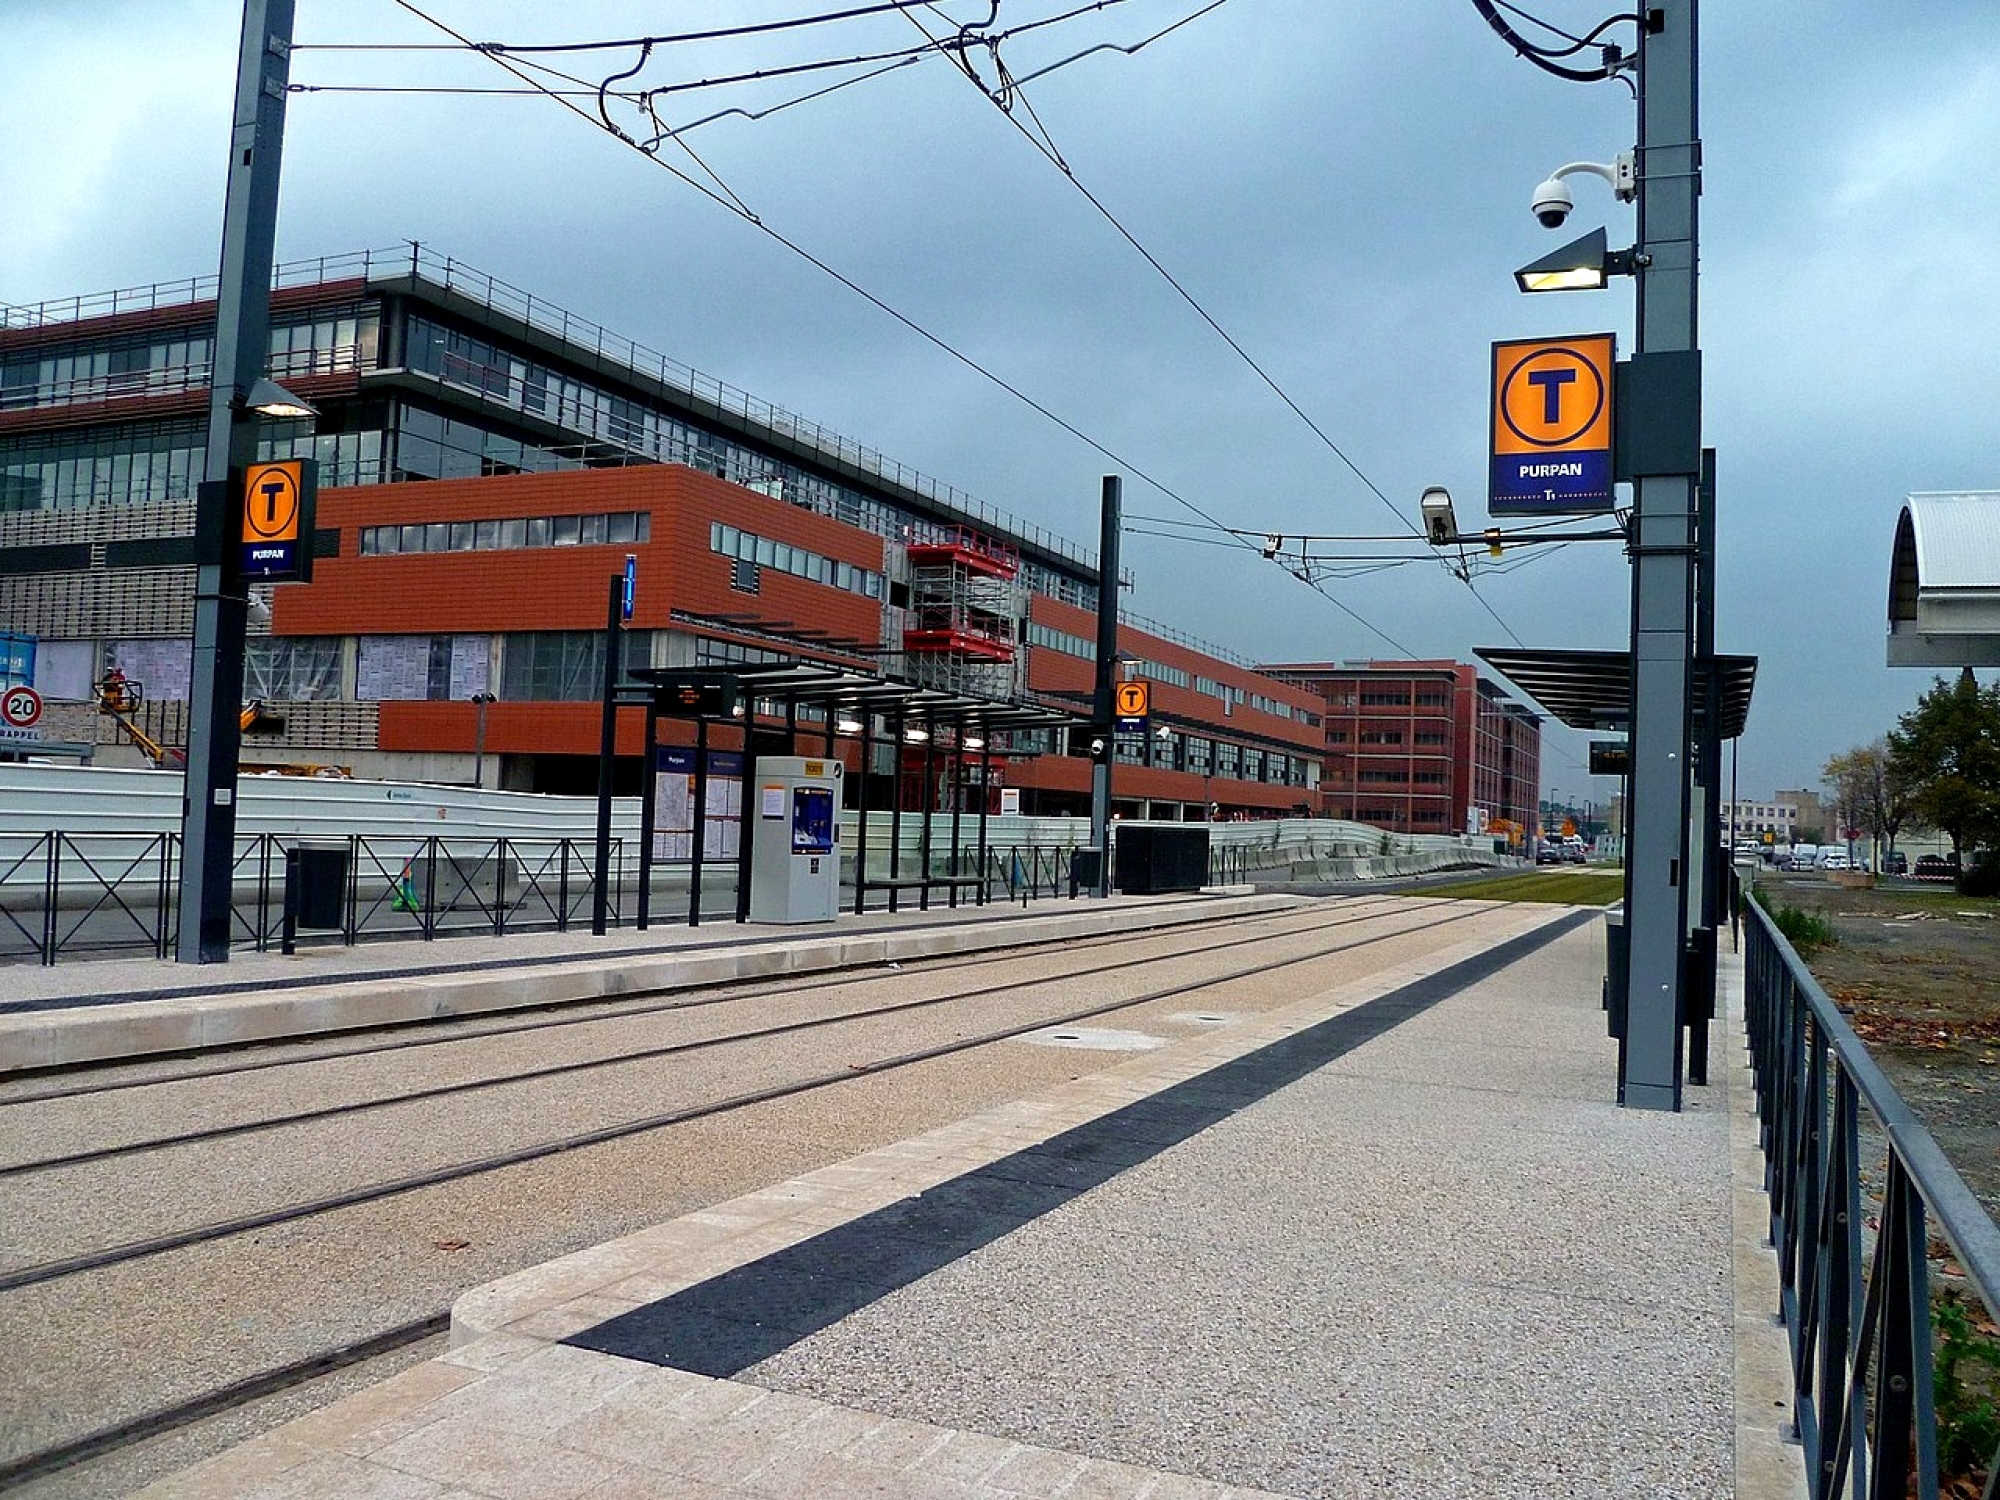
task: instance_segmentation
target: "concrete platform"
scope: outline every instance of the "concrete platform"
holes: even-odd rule
[[[1196,896],[1128,897],[847,915],[826,926],[786,927],[718,922],[698,927],[663,922],[643,933],[619,928],[598,939],[586,931],[301,948],[296,954],[244,952],[225,965],[187,966],[146,958],[0,968],[0,1074],[616,997],[646,991],[672,990],[1181,925],[1291,909],[1303,898],[1232,887]]]
[[[143,1491],[154,1500],[262,1496],[1134,1496],[1786,1496],[1804,1493],[1797,1450],[1782,1442],[1784,1363],[1739,1024],[1720,1027],[1711,1077],[1680,1116],[1619,1111],[1596,993],[1602,950],[1593,915],[1523,906],[1509,938],[1454,950],[1079,1077],[1069,1085],[486,1286],[460,1300],[449,1354]],[[1724,1003],[1740,1024],[1741,969],[1725,955]]]

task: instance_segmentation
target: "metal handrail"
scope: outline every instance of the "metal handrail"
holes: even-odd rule
[[[1939,1484],[1927,1223],[1943,1236],[1990,1315],[2000,1316],[2000,1230],[1761,906],[1746,904],[1746,1011],[1771,1209],[1771,1238],[1779,1260],[1782,1314],[1790,1337],[1796,1431],[1804,1446],[1809,1490],[1816,1500],[1848,1495],[1938,1497]],[[1878,1197],[1862,1149],[1862,1105],[1871,1114],[1883,1164]],[[1875,1203],[1879,1225],[1871,1252],[1863,1258],[1864,1189]],[[1988,1500],[2000,1482],[2000,1452],[1989,1461]]]

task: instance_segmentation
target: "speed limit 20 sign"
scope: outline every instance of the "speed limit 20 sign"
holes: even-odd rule
[[[5,688],[0,694],[0,739],[37,739],[41,737],[40,723],[43,713],[43,702],[41,696],[32,686],[19,685]]]

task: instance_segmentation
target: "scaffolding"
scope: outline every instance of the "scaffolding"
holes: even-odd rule
[[[905,549],[909,571],[909,605],[904,617],[900,643],[908,679],[928,688],[1004,701],[1018,700],[1024,688],[1025,655],[1022,648],[1028,601],[1017,550],[966,528],[947,528],[908,542]]]

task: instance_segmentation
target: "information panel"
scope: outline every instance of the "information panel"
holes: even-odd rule
[[[694,833],[695,751],[681,747],[658,747],[656,763],[656,795],[653,858],[660,862],[692,862]],[[736,860],[741,846],[743,756],[739,752],[713,751],[709,752],[702,851],[704,860]]]

